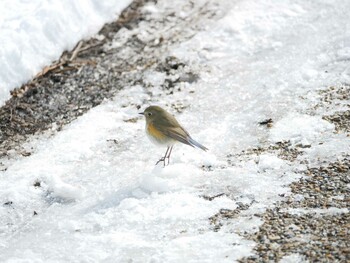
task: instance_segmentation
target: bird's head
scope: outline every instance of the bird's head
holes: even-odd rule
[[[144,112],[138,114],[144,115],[146,119],[146,123],[151,122],[157,119],[159,119],[165,116],[166,115],[166,111],[160,107],[158,106],[148,106],[150,107],[146,108]]]

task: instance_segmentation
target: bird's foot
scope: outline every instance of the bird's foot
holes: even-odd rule
[[[170,162],[169,157],[163,157],[161,158],[157,161],[155,165],[158,165],[158,163],[163,162],[163,167],[167,166],[167,164],[168,166]],[[165,161],[168,160],[167,162]]]

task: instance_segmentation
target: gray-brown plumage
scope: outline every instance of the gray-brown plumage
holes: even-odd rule
[[[165,159],[169,160],[171,152],[173,145],[177,141],[193,147],[199,148],[205,151],[209,150],[204,146],[194,140],[189,134],[178,122],[175,117],[160,107],[158,106],[149,106],[144,112],[139,114],[145,115],[146,121],[146,132],[150,140],[157,144],[164,145],[168,147],[166,154],[157,162],[163,161],[165,166]]]

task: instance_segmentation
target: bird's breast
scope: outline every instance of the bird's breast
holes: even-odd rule
[[[146,124],[146,132],[150,140],[156,144],[169,144],[169,143],[171,140],[172,139],[165,135],[160,131],[156,128],[155,127],[152,123],[148,123],[150,124]]]

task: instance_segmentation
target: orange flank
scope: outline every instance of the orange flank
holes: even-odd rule
[[[161,132],[156,129],[152,123],[150,123],[149,125],[148,123],[147,129],[148,133],[152,136],[158,140],[164,140],[166,136]]]

